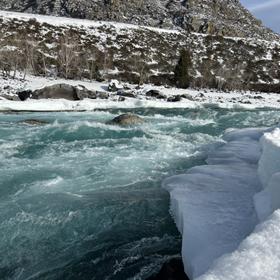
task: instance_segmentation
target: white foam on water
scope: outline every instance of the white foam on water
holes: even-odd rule
[[[0,158],[4,159],[9,158],[15,155],[19,152],[19,148],[24,144],[22,141],[18,140],[14,140],[6,141],[0,140]]]

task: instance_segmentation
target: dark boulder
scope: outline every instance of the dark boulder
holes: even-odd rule
[[[182,99],[181,95],[174,95],[176,96],[172,96],[167,99],[168,102],[178,102],[182,100]]]
[[[160,91],[152,89],[153,90],[148,90],[150,91],[146,92],[146,96],[148,97],[152,97],[158,99],[165,99],[165,97]]]
[[[119,102],[122,102],[126,100],[126,98],[122,96],[121,95],[118,99]]]
[[[136,115],[128,113],[129,114],[123,114],[115,118],[109,122],[108,123],[108,124],[112,124],[125,126],[130,125],[136,125],[144,123],[144,120],[140,117]]]
[[[109,93],[107,92],[101,92],[97,91],[96,94],[97,94],[97,98],[102,99],[108,99],[109,97]]]
[[[132,92],[134,91],[129,91],[119,90],[117,93],[118,96],[127,97],[131,98],[135,98],[136,97],[134,93]]]
[[[88,98],[89,99],[96,99],[97,97],[97,93],[94,91],[89,90],[85,87],[82,85],[78,85],[80,86],[76,87],[76,94],[78,99],[81,100]]]
[[[180,95],[182,99],[186,99],[191,101],[195,101],[194,100],[193,96],[192,96],[188,94],[184,94]]]
[[[25,90],[23,91],[19,91],[17,94],[19,98],[21,101],[25,101],[27,99],[31,97],[32,93],[32,91],[30,90]]]
[[[57,85],[48,86],[44,88],[34,91],[32,95],[32,98],[37,99],[64,99],[73,101],[78,100],[80,99],[77,95],[77,89],[73,86],[66,84],[55,84]]]
[[[87,98],[92,99],[100,98],[107,99],[108,97],[105,93],[88,90],[87,88],[82,85],[78,85],[77,87],[67,84],[57,84],[49,86],[48,86],[38,90],[35,90],[33,93],[30,91],[18,93],[19,97],[21,100],[25,100],[26,96],[30,97],[34,99],[64,99],[72,101],[82,100]]]

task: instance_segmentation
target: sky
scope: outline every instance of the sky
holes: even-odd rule
[[[241,0],[241,3],[254,14],[257,18],[261,19],[264,25],[269,27],[273,30],[279,33],[280,33],[280,0]]]

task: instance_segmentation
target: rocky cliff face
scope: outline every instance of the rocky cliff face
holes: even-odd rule
[[[226,36],[243,37],[255,37],[270,40],[278,36],[266,28],[257,20],[242,6],[238,0],[132,0],[128,1],[124,0],[2,0],[0,4],[0,9],[41,14],[66,16],[68,17],[97,20],[106,20],[166,28],[182,28],[188,31]]]

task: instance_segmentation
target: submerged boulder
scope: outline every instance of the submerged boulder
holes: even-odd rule
[[[31,119],[25,119],[27,120],[23,120],[19,122],[27,125],[44,125],[48,124],[48,122],[43,120]]]
[[[144,123],[144,119],[140,117],[139,116],[134,114],[129,113],[127,114],[123,114],[115,118],[109,122],[108,123],[108,124],[123,125],[123,126],[128,125],[135,125]]]

